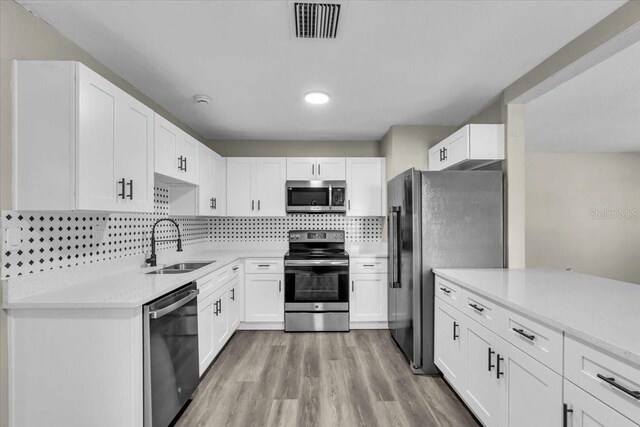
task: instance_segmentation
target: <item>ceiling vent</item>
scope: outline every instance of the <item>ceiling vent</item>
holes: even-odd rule
[[[338,25],[341,8],[341,4],[331,3],[326,3],[294,2],[295,38],[320,39],[336,38],[338,29]]]

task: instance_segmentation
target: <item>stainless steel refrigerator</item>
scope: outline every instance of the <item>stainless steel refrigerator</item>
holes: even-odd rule
[[[501,171],[448,171],[428,172],[411,169],[388,181],[388,234],[389,256],[388,302],[389,328],[392,336],[409,361],[412,370],[416,373],[431,375],[438,373],[433,358],[434,336],[434,281],[433,268],[494,267],[504,267],[503,224],[503,180]]]

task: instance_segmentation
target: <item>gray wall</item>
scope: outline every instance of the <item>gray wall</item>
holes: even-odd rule
[[[205,144],[221,155],[227,157],[348,157],[375,157],[380,156],[380,146],[378,141],[307,141],[285,140],[208,140]]]
[[[408,125],[399,125],[391,127],[381,142],[380,147],[381,155],[386,158],[387,181],[398,174],[412,167],[420,170],[428,170],[428,150],[458,129],[458,127],[452,126]]]
[[[572,268],[579,272],[640,284],[640,201],[640,153],[537,153],[527,152],[526,157],[526,267]],[[605,219],[594,217],[593,208],[603,212],[607,209],[637,211],[635,218],[609,218]]]

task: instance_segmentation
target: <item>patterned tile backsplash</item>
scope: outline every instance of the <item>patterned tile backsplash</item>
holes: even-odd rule
[[[49,270],[59,269],[146,253],[150,251],[151,227],[157,219],[169,217],[168,188],[157,185],[154,196],[154,214],[136,214],[53,212],[28,212],[2,211],[1,223],[3,228],[20,228],[21,243],[19,249],[7,249],[3,240],[2,253],[1,277],[6,278]],[[297,214],[279,218],[227,218],[171,217],[179,223],[184,246],[207,242],[244,242],[287,241],[287,231],[295,229],[345,229],[347,242],[381,242],[384,217],[355,218],[338,215],[315,215]],[[157,239],[171,239],[177,236],[175,228],[166,222],[157,226]],[[175,248],[176,243],[159,243],[158,250]]]

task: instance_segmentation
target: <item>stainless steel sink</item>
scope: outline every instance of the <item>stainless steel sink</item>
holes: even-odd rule
[[[188,262],[171,265],[158,270],[153,271],[146,274],[179,274],[191,272],[211,264],[216,261],[209,261],[207,262]]]

